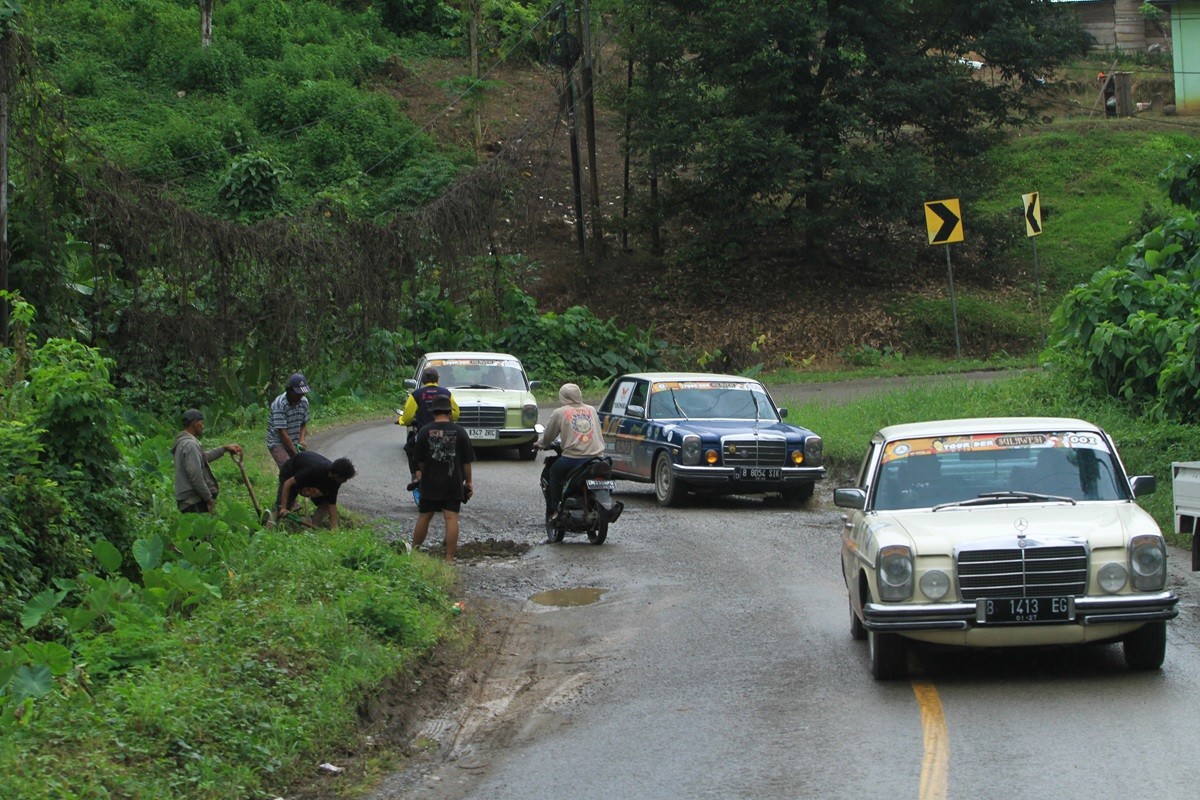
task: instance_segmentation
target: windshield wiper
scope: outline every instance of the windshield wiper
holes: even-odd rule
[[[1009,502],[1063,502],[1073,505],[1078,504],[1076,500],[1070,497],[1022,491],[999,491],[983,493],[974,498],[940,504],[932,508],[933,512],[945,508],[997,504]]]
[[[678,403],[675,393],[673,388],[669,390],[671,398],[675,407],[680,415],[686,420],[691,420],[687,415],[682,409]]]
[[[455,388],[472,389],[497,389],[502,388],[486,384],[468,384]]]

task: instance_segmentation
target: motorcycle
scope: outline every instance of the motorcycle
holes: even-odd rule
[[[562,497],[555,519],[547,518],[546,525],[547,541],[554,543],[561,542],[566,533],[586,533],[591,544],[600,545],[606,540],[609,524],[617,521],[623,510],[623,503],[612,498],[616,483],[612,477],[611,459],[606,456],[596,456],[572,470],[564,482]],[[547,448],[555,453],[545,457],[540,482],[541,488],[548,502],[549,489],[547,479],[551,465],[561,456],[561,447],[556,441]]]

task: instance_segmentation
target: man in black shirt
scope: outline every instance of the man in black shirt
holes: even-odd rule
[[[312,451],[302,451],[289,458],[280,468],[279,478],[280,482],[276,501],[277,519],[285,515],[298,494],[312,498],[317,508],[312,523],[319,525],[328,517],[330,529],[336,530],[338,525],[337,498],[340,486],[357,473],[350,459],[342,458],[332,461]]]
[[[417,470],[415,477],[420,486],[419,514],[413,537],[413,549],[419,548],[425,540],[433,515],[438,512],[442,513],[445,526],[445,561],[453,562],[456,550],[459,530],[458,516],[462,505],[473,494],[472,465],[475,457],[467,431],[461,426],[451,421],[452,407],[448,396],[436,396],[429,405],[435,420],[418,431],[415,448]]]

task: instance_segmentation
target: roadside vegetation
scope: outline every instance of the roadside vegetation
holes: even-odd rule
[[[897,19],[925,33],[936,20],[908,2],[873,3],[863,19],[823,19],[843,40],[812,36],[766,64],[752,34],[783,18],[808,31],[825,3],[596,3],[620,21],[639,20],[634,38],[615,40],[637,64],[634,90],[601,88],[635,120],[634,242],[666,278],[648,294],[726,297],[726,276],[773,287],[779,263],[745,256],[756,248],[797,253],[846,297],[880,281],[894,289],[887,335],[847,342],[821,360],[758,348],[669,342],[653,315],[631,323],[597,316],[583,301],[539,309],[538,291],[578,266],[535,261],[506,233],[515,177],[532,162],[514,143],[493,158],[437,138],[402,99],[407,77],[447,56],[463,58],[466,19],[440,3],[217,0],[212,44],[202,47],[194,2],[74,0],[4,0],[0,28],[16,32],[10,271],[0,369],[0,794],[17,799],[278,797],[316,764],[363,744],[359,710],[409,676],[440,646],[470,636],[454,612],[454,572],[349,519],[337,536],[262,530],[228,463],[217,462],[223,489],[217,517],[181,518],[174,509],[168,444],[181,409],[202,407],[210,441],[261,442],[264,408],[285,375],[301,367],[313,381],[317,426],[386,414],[400,401],[398,384],[423,351],[460,349],[511,350],[547,388],[575,379],[598,393],[621,371],[727,368],[777,383],[1014,367],[1043,367],[995,384],[946,383],[833,407],[793,404],[791,418],[821,433],[836,476],[856,467],[868,436],[881,425],[937,417],[1043,414],[1087,417],[1114,434],[1130,473],[1156,475],[1160,489],[1144,504],[1170,531],[1170,461],[1200,458],[1199,264],[1200,140],[1190,128],[1077,116],[1036,128],[1050,101],[1036,87],[1056,68],[1076,77],[1076,109],[1086,109],[1098,60],[1075,61],[1080,41],[1051,5],[1000,0],[954,5],[932,56],[888,62]],[[550,2],[487,2],[487,53],[542,70]],[[971,239],[954,250],[965,358],[954,361],[954,326],[941,253],[925,244],[921,200],[962,195]],[[1044,226],[1036,282],[1017,201],[1028,191],[1042,192]],[[274,496],[274,466],[252,446],[245,465],[259,499]],[[496,86],[457,74],[445,80],[446,97],[471,105]],[[987,48],[1012,81],[982,81],[960,59]],[[819,87],[817,63],[837,67]]]

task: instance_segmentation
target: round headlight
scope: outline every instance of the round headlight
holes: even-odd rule
[[[718,452],[714,449],[708,449],[705,454],[705,461],[710,465],[714,465],[718,463],[719,457]]]
[[[950,581],[948,576],[943,572],[939,570],[929,570],[922,575],[919,581],[919,585],[923,594],[930,600],[937,601],[941,599],[946,595],[950,588]]]
[[[1098,573],[1098,582],[1102,590],[1110,594],[1114,594],[1120,591],[1125,585],[1127,578],[1127,571],[1123,565],[1116,563],[1109,563],[1101,567]]]
[[[794,465],[801,465],[804,461],[804,455],[802,451],[798,450],[791,451],[791,460]]]

